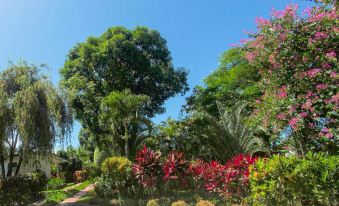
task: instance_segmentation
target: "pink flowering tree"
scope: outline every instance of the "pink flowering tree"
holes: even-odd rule
[[[339,103],[338,80],[338,60],[339,37],[338,12],[336,7],[328,1],[315,7],[308,8],[299,16],[297,12],[298,6],[293,4],[288,6],[282,11],[273,10],[270,19],[257,18],[257,26],[258,30],[244,46],[247,51],[245,55],[252,66],[258,68],[261,76],[260,86],[263,94],[255,103],[255,119],[269,131],[275,139],[279,139],[285,131],[289,129],[288,139],[302,154],[311,149],[328,149],[338,146],[338,107]]]

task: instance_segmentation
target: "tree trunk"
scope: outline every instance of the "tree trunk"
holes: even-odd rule
[[[0,161],[2,174],[2,178],[5,178],[5,170],[4,159],[4,155],[3,151],[1,151],[0,156]]]
[[[15,173],[15,175],[18,175],[22,164],[23,158],[23,152],[22,150],[20,156],[19,160]]]
[[[15,155],[14,153],[14,149],[12,148],[11,147],[9,157],[9,161],[7,171],[7,177],[10,177],[12,174],[12,170],[14,155]]]
[[[129,156],[129,150],[128,135],[128,128],[126,123],[125,125],[125,156],[128,160]]]

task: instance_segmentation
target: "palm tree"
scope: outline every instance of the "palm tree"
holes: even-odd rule
[[[203,119],[208,122],[206,133],[202,134],[208,137],[211,141],[210,143],[214,149],[216,154],[218,154],[219,158],[230,158],[235,155],[240,153],[251,154],[251,155],[258,152],[269,152],[263,140],[255,135],[255,134],[259,128],[247,125],[244,120],[245,120],[243,113],[248,103],[242,102],[237,102],[231,110],[220,111],[220,115],[219,119],[204,112],[196,112],[193,116],[194,118]]]
[[[149,97],[144,95],[138,95],[132,94],[130,90],[125,90],[121,92],[112,91],[108,96],[104,98],[101,104],[101,113],[100,120],[101,126],[105,127],[109,127],[110,131],[112,132],[112,136],[107,138],[113,138],[111,142],[115,145],[118,140],[114,139],[114,138],[118,137],[124,140],[124,152],[127,159],[130,155],[130,140],[133,139],[134,144],[133,146],[135,147],[138,141],[138,137],[143,136],[145,132],[149,130],[152,126],[150,120],[145,117],[144,112],[145,107],[149,101]]]

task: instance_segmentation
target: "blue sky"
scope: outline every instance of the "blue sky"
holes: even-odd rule
[[[160,32],[163,37],[167,39],[168,46],[172,54],[174,65],[178,67],[184,67],[189,70],[188,82],[191,88],[197,85],[202,85],[202,80],[218,66],[218,60],[221,54],[230,47],[230,44],[239,42],[240,39],[247,38],[243,31],[256,31],[255,18],[259,16],[268,17],[272,8],[281,9],[289,3],[299,3],[301,10],[312,3],[305,1],[275,0],[169,0],[43,0],[0,0],[0,71],[7,67],[9,61],[25,60],[31,63],[46,63],[53,69],[50,73],[53,82],[57,84],[59,80],[59,74],[58,70],[62,67],[68,52],[77,42],[82,42],[89,36],[97,36],[103,33],[110,26],[123,26],[132,30],[137,25],[147,26]],[[154,118],[154,122],[158,123],[170,117],[177,118],[181,108],[185,101],[185,97],[178,96],[170,99],[166,103],[167,112]],[[78,143],[77,137],[80,127],[77,122],[74,127],[71,144],[77,147]]]

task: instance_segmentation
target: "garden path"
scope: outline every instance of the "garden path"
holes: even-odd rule
[[[58,205],[61,206],[79,206],[82,204],[78,204],[76,203],[82,196],[86,195],[86,194],[94,189],[94,184],[92,184],[90,185],[84,189],[80,191],[72,197],[65,200]]]

